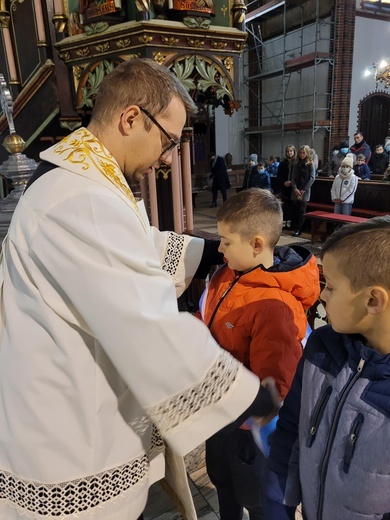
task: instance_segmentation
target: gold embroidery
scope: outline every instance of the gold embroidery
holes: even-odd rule
[[[116,161],[111,154],[98,139],[85,128],[81,128],[64,138],[53,150],[54,154],[62,155],[66,154],[63,158],[64,162],[68,161],[72,164],[79,164],[84,172],[92,167],[98,171],[121,191],[131,202],[145,230],[145,224],[138,208],[137,202],[122,173]]]

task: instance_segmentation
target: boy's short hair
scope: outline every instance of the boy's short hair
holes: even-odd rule
[[[268,190],[257,188],[250,188],[250,189],[239,192],[228,199],[219,210],[217,214],[217,222],[223,222],[229,225],[231,232],[237,233],[245,240],[251,240],[255,235],[260,235],[266,239],[268,245],[272,250],[276,245],[282,233],[283,216],[281,202]]]
[[[358,154],[357,156],[357,160],[363,160],[365,161],[366,159],[364,155],[362,154]]]
[[[327,252],[337,257],[339,270],[349,279],[352,291],[357,291],[367,286],[380,285],[390,292],[390,215],[380,217],[376,217],[357,224],[346,225],[331,235],[324,244],[321,251],[321,260]]]

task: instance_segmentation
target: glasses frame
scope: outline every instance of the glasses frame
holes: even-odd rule
[[[142,112],[148,117],[169,140],[170,144],[166,150],[162,149],[162,154],[161,152],[160,156],[164,156],[166,155],[177,146],[179,145],[181,141],[180,139],[176,141],[162,126],[147,110],[141,107],[139,107],[141,111]]]

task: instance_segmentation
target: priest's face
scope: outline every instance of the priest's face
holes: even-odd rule
[[[139,115],[141,119],[134,126],[134,133],[129,133],[129,147],[126,151],[123,163],[123,172],[128,181],[132,183],[141,181],[146,175],[154,172],[154,168],[158,168],[163,163],[170,165],[172,161],[172,154],[179,141],[186,119],[186,112],[183,103],[177,98],[173,98],[164,113],[154,116],[141,110]],[[145,129],[145,123],[149,118],[151,125],[150,129]]]

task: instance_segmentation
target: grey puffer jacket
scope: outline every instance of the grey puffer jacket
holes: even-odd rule
[[[337,334],[329,325],[316,330],[310,337],[289,393],[281,410],[276,432],[271,436],[271,449],[269,461],[270,473],[268,495],[268,519],[277,520],[293,519],[296,506],[302,501],[305,520],[390,520],[390,354],[383,355],[363,344],[359,336]]]

